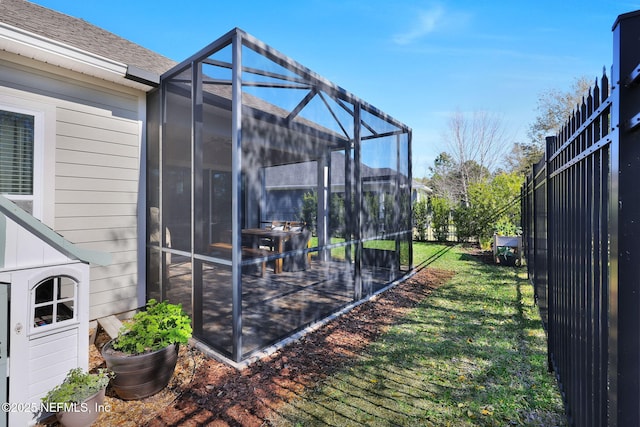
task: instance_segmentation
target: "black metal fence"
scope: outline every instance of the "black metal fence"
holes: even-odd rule
[[[558,378],[570,423],[577,426],[640,426],[640,11],[618,16],[613,28],[613,62],[610,82],[605,74],[594,86],[559,133],[547,139],[545,156],[533,169],[522,188],[524,241],[529,277],[533,284],[542,319],[548,334],[549,365]]]

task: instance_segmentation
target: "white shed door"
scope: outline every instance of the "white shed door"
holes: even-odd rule
[[[25,402],[38,404],[46,392],[62,381],[71,368],[81,367],[86,371],[88,363],[88,323],[86,317],[88,295],[83,296],[83,287],[88,276],[88,267],[81,264],[69,264],[58,266],[51,266],[14,272],[11,278],[11,307],[9,331],[11,338],[11,356],[9,370],[9,402]],[[28,412],[10,413],[10,425],[27,425],[35,423],[34,414]]]

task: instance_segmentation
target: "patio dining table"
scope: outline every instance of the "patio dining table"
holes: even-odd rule
[[[292,236],[301,232],[299,231],[295,231],[275,230],[260,228],[248,228],[241,231],[242,236],[250,239],[252,248],[259,248],[261,239],[269,239],[274,252],[279,253],[284,252],[284,242]],[[274,273],[278,274],[283,271],[283,258],[275,259]]]

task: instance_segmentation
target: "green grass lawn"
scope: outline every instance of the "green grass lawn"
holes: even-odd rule
[[[395,240],[373,240],[364,242],[363,246],[364,248],[379,249],[395,251],[396,249],[396,244]],[[345,251],[345,246],[335,248],[331,249],[331,257],[334,259],[343,260],[346,258]],[[404,264],[408,263],[408,252],[401,250],[401,256],[400,263]],[[331,237],[330,242],[332,244],[344,243],[345,238]],[[310,247],[318,247],[318,239],[316,236],[312,236],[310,242]]]
[[[415,266],[456,271],[456,275],[448,282],[437,289],[415,309],[363,352],[354,364],[329,377],[315,388],[300,396],[279,411],[280,418],[273,421],[275,425],[398,426],[565,426],[563,407],[554,378],[546,369],[546,340],[533,299],[533,291],[526,278],[525,269],[484,264],[460,247],[414,243]]]

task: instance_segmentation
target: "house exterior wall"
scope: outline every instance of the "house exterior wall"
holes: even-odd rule
[[[3,238],[0,241],[0,272],[4,271],[32,267],[40,265],[46,265],[69,262],[69,258],[58,251],[47,245],[43,245],[41,239],[19,226],[13,221],[9,220],[0,213],[0,234]],[[1,233],[5,233],[3,237]]]
[[[140,168],[146,104],[145,92],[68,71],[0,51],[0,109],[7,104],[43,112],[44,132],[43,162],[42,221],[71,242],[83,248],[112,253],[112,263],[106,267],[95,266],[91,267],[90,319],[131,310],[144,304],[144,286],[138,286],[139,274],[144,278],[144,267],[139,270],[138,243],[138,202],[140,187],[144,185]]]

